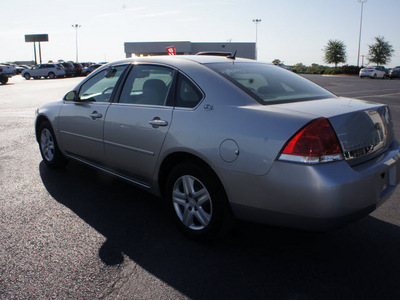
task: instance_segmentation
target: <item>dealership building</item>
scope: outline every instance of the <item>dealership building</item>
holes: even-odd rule
[[[124,47],[125,53],[127,58],[131,58],[133,56],[144,56],[167,55],[167,48],[172,46],[175,47],[176,53],[178,55],[188,55],[206,51],[216,51],[231,52],[232,54],[237,50],[237,57],[255,59],[256,46],[255,43],[238,43],[234,42],[218,43],[196,43],[185,41],[176,42],[175,40],[170,42],[125,42]]]

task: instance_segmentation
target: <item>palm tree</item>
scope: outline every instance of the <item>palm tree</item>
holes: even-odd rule
[[[324,61],[329,64],[334,63],[336,68],[338,63],[345,63],[347,59],[346,51],[346,47],[342,41],[336,40],[329,40],[327,46],[324,47],[323,51],[325,52]]]

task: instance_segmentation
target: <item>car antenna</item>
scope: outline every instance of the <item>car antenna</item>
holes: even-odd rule
[[[232,54],[227,56],[227,58],[235,60],[236,58],[237,49],[232,56]]]

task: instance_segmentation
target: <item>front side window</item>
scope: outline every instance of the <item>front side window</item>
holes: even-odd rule
[[[166,67],[147,65],[135,65],[131,71],[124,85],[119,102],[122,103],[136,104],[151,105],[165,105],[167,98],[168,92],[173,80],[174,70]]]
[[[256,63],[246,63],[237,62],[233,63],[221,63],[207,64],[205,65],[220,74],[245,91],[261,104],[265,105],[270,104],[286,102],[303,101],[316,99],[333,98],[335,96],[317,85],[293,73],[278,67],[266,64]]]
[[[113,67],[111,71],[105,70],[97,74],[84,83],[79,92],[79,96],[82,101],[103,102],[109,102],[112,93],[120,77],[127,66],[121,66]]]

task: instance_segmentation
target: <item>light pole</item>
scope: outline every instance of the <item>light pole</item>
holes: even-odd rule
[[[358,68],[359,66],[360,50],[361,38],[362,24],[363,8],[363,4],[368,1],[366,0],[358,0],[359,3],[361,3],[361,12],[360,23],[359,40],[358,50],[357,63]]]
[[[76,63],[78,63],[78,29],[82,26],[78,24],[76,24],[71,26],[74,28],[75,28],[76,32]]]
[[[257,43],[258,27],[258,23],[259,23],[263,20],[259,19],[253,19],[254,24],[255,22],[256,28],[256,38],[255,42],[256,40],[256,46],[255,44],[256,48],[256,49],[255,53],[256,51],[255,55],[256,53],[255,57],[257,61],[257,53],[258,55],[257,51],[258,53],[257,48]]]

